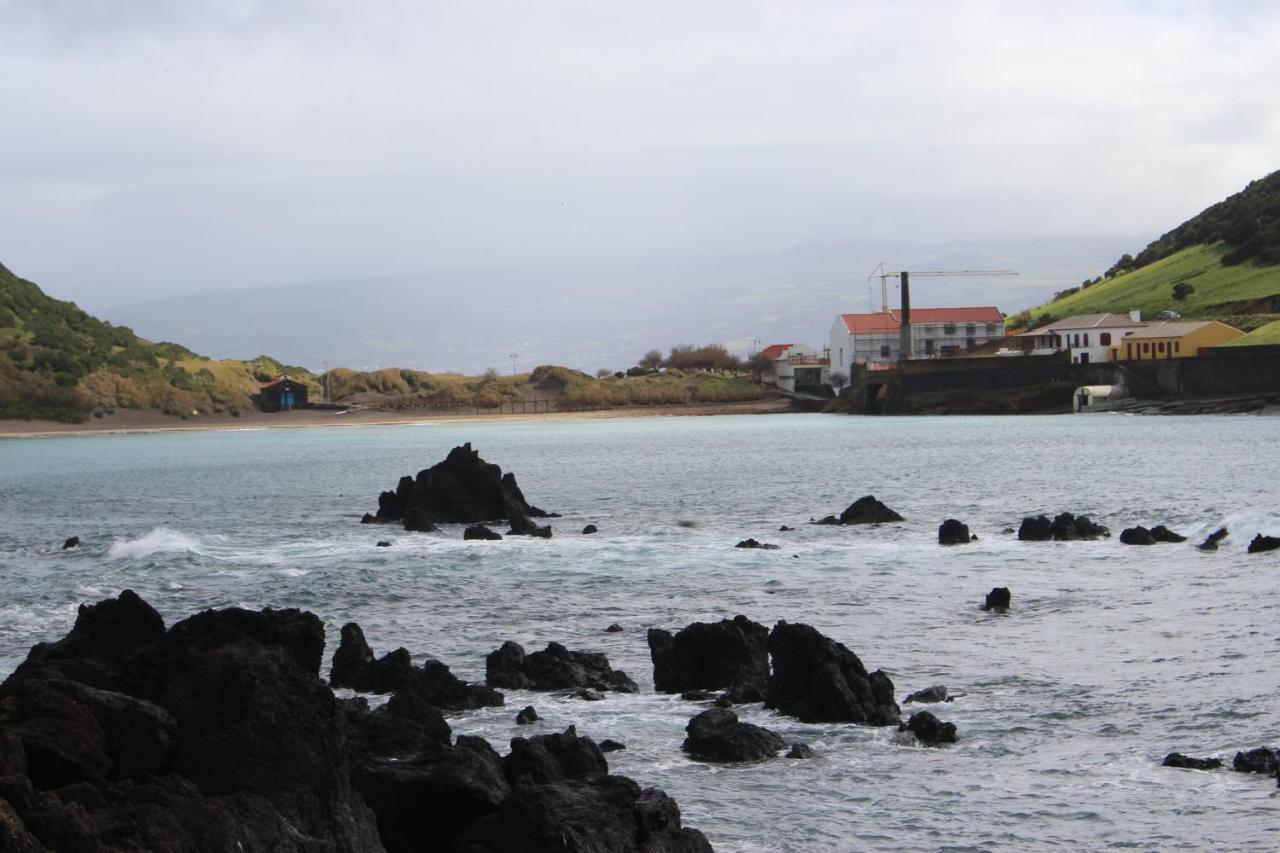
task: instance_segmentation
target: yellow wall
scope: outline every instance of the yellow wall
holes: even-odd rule
[[[1197,356],[1199,349],[1221,345],[1244,335],[1244,332],[1216,321],[1212,321],[1206,325],[1183,336],[1157,337],[1137,339],[1122,339],[1113,350],[1120,360],[1162,360]],[[1149,345],[1148,351],[1143,351],[1143,344]],[[1132,356],[1129,351],[1131,344],[1133,348]]]

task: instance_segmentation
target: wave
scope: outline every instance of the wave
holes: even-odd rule
[[[115,540],[107,552],[108,559],[121,560],[134,560],[143,559],[159,553],[189,553],[201,555],[205,553],[204,545],[200,539],[191,535],[165,527],[157,527],[135,539]]]

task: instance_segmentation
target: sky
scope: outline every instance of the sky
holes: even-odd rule
[[[1133,240],[1133,249],[1280,165],[1280,6],[1274,3],[666,2],[404,2],[0,0],[0,262],[57,295],[98,310],[177,295],[456,268],[551,269],[772,252],[847,242]]]

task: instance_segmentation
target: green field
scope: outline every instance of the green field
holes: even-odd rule
[[[1234,266],[1223,266],[1220,259],[1228,250],[1223,243],[1188,248],[1146,266],[1102,281],[1071,295],[1030,310],[1030,319],[1037,325],[1046,314],[1059,319],[1075,315],[1106,312],[1125,313],[1138,308],[1146,319],[1163,310],[1175,311],[1186,317],[1216,317],[1247,312],[1240,310],[1241,304],[1280,294],[1280,266],[1256,266],[1248,263]],[[1180,301],[1173,298],[1172,286],[1182,281],[1196,289]]]
[[[1275,320],[1224,346],[1232,346],[1273,345],[1280,344],[1280,320]]]

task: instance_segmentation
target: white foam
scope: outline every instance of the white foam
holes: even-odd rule
[[[203,543],[196,537],[165,527],[158,527],[135,539],[116,540],[109,549],[107,555],[108,559],[129,560],[142,559],[160,553],[176,553],[185,552],[199,554],[203,553]]]

